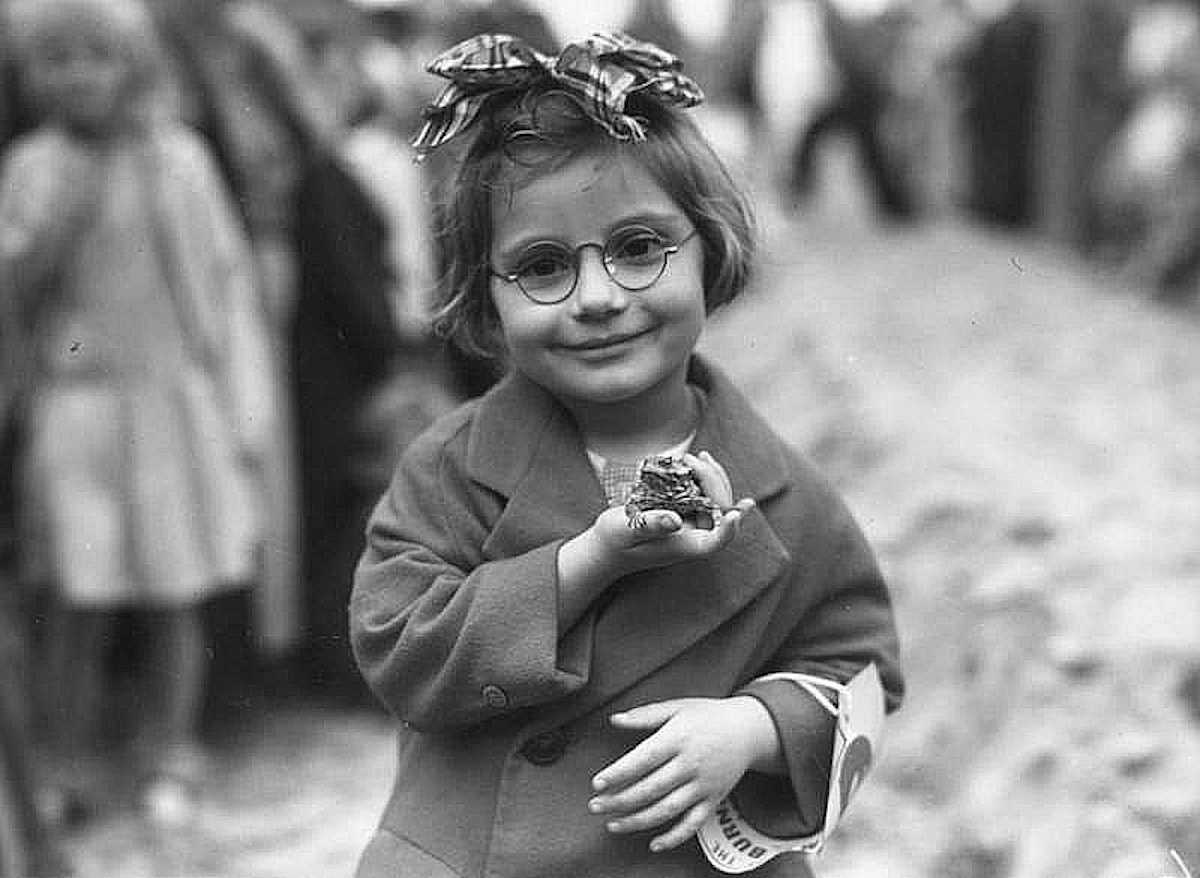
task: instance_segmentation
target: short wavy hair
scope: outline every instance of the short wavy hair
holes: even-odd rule
[[[489,260],[494,231],[492,227],[494,199],[515,191],[524,182],[558,168],[579,155],[597,152],[638,162],[679,206],[698,232],[704,250],[703,279],[707,314],[738,297],[750,280],[756,247],[756,225],[750,201],[687,111],[631,95],[626,109],[645,126],[645,140],[637,141],[615,139],[585,113],[575,97],[547,82],[516,93],[496,95],[483,107],[475,124],[477,130],[435,203],[434,237],[441,274],[434,323],[436,330],[471,356],[502,357],[504,349],[497,313],[490,294]]]

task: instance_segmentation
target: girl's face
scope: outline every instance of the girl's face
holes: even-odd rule
[[[625,402],[685,383],[687,362],[701,334],[706,314],[703,285],[703,246],[688,217],[636,161],[587,153],[550,172],[538,175],[507,197],[498,193],[493,199],[493,236],[490,265],[500,275],[524,269],[528,275],[544,273],[555,265],[543,254],[571,252],[579,273],[573,291],[562,302],[542,305],[531,300],[516,283],[493,275],[491,293],[512,364],[570,407]],[[642,253],[653,252],[659,241],[679,247],[666,258],[666,268],[656,282],[642,290],[630,291],[617,284],[603,266],[600,248],[609,242],[609,252],[635,264]]]
[[[98,134],[110,129],[126,107],[132,84],[132,65],[118,37],[102,26],[89,28],[81,21],[77,26],[46,35],[30,71],[35,89],[50,116],[81,133]]]

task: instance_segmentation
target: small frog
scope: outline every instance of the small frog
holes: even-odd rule
[[[651,455],[639,463],[638,479],[625,506],[628,526],[632,528],[646,527],[646,512],[653,510],[668,510],[676,512],[687,522],[700,527],[710,528],[720,515],[720,505],[705,495],[691,467],[682,458],[671,455]]]

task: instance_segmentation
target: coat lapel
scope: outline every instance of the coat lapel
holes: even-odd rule
[[[748,515],[735,541],[712,558],[636,574],[614,584],[582,624],[592,626],[592,668],[588,686],[553,712],[552,722],[564,722],[603,704],[666,664],[734,616],[781,575],[791,558],[759,509]],[[571,418],[544,391],[519,376],[511,376],[484,401],[472,433],[468,454],[472,475],[509,499],[484,548],[487,557],[502,557],[577,534],[592,523],[606,503]],[[760,417],[724,377],[698,359],[693,362],[691,380],[707,393],[707,413],[692,447],[708,451],[727,468],[737,497],[749,496],[761,504],[783,489],[789,466],[782,444]]]
[[[566,539],[588,528],[607,503],[570,416],[544,390],[518,373],[511,373],[483,399],[468,442],[468,471],[472,477],[506,498],[506,503],[483,548],[488,558],[509,557],[558,539]]]

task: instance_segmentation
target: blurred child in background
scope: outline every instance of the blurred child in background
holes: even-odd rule
[[[198,730],[208,656],[202,609],[206,598],[249,582],[257,532],[246,471],[253,454],[252,413],[239,381],[254,332],[252,269],[242,232],[210,156],[196,136],[172,122],[155,101],[161,58],[152,19],[139,0],[21,0],[11,12],[21,82],[39,113],[40,125],[11,143],[0,171],[0,271],[10,280],[2,289],[30,345],[19,504],[24,576],[52,584],[55,601],[45,661],[50,772],[46,809],[58,813],[93,807],[114,794],[99,719],[112,710],[113,688],[105,671],[115,622],[123,611],[138,611],[138,687],[126,729],[138,758],[138,798],[150,818],[162,822],[185,821],[195,803],[204,760]]]

